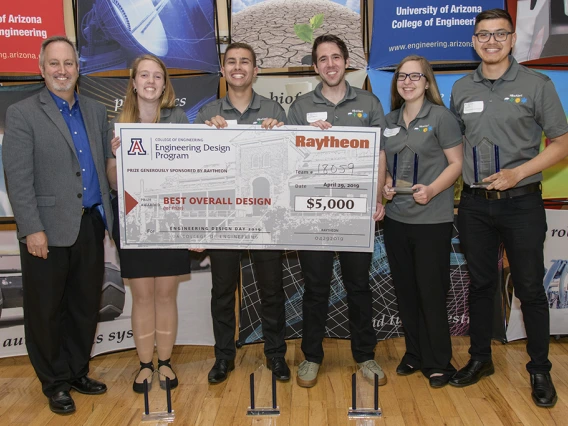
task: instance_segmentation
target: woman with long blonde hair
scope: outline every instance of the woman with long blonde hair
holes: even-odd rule
[[[116,219],[113,234],[119,250],[122,277],[129,279],[133,299],[132,314],[132,327],[134,339],[140,362],[140,369],[133,383],[133,390],[138,393],[143,393],[143,383],[146,378],[150,385],[154,370],[153,360],[154,346],[157,346],[160,384],[164,388],[165,377],[169,377],[172,389],[178,385],[178,379],[170,364],[171,355],[176,337],[178,316],[176,299],[179,276],[190,272],[189,250],[157,249],[141,249],[133,250],[121,249],[118,226],[118,204],[116,198],[113,203]],[[174,106],[175,94],[164,63],[158,58],[152,55],[142,55],[134,61],[122,112],[110,124],[108,132],[109,151],[113,156],[107,159],[107,175],[112,188],[117,190],[117,175],[115,153],[120,144],[119,138],[114,136],[114,123],[189,123],[183,109]]]

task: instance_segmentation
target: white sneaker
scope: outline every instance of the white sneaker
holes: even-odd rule
[[[314,386],[317,382],[317,377],[320,366],[320,364],[304,360],[299,366],[297,376],[297,382],[299,386],[308,388]]]
[[[379,386],[385,385],[387,382],[387,378],[384,373],[382,369],[374,359],[357,364],[359,368],[362,368],[363,373],[364,377],[370,380],[374,380],[374,375],[377,375],[379,379],[378,382]]]

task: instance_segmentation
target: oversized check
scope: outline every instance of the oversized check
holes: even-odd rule
[[[117,156],[121,242],[123,248],[197,248],[330,250],[372,252],[375,226],[372,216],[376,206],[380,130],[375,128],[337,127],[324,131],[310,126],[290,126],[265,130],[257,126],[235,125],[226,129],[218,129],[202,125],[170,124],[116,124],[115,132],[121,139],[121,149]]]

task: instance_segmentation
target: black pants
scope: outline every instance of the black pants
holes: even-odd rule
[[[537,192],[508,199],[494,200],[487,200],[477,195],[462,193],[459,209],[458,220],[461,246],[467,260],[470,276],[469,310],[470,314],[470,334],[471,346],[469,352],[473,360],[486,361],[491,359],[491,345],[493,310],[493,299],[498,281],[498,247],[503,241],[510,266],[515,293],[521,302],[521,308],[528,340],[527,351],[531,359],[526,368],[531,374],[551,371],[551,363],[548,359],[550,327],[548,301],[543,287],[544,267],[543,246],[547,228],[543,201],[540,193]]]
[[[19,243],[22,267],[25,336],[27,349],[30,360],[42,385],[43,392],[48,397],[58,392],[70,389],[69,382],[88,374],[90,356],[97,325],[104,271],[104,246],[105,226],[99,212],[95,211],[82,216],[80,230],[76,242],[70,247],[48,247],[49,251],[47,259],[36,257],[28,253],[26,244]]]
[[[236,357],[235,338],[235,292],[240,279],[240,268],[241,250],[208,250],[211,260],[212,286],[211,310],[213,321],[213,328],[215,340],[215,358],[231,360]],[[282,252],[277,250],[251,251],[252,259],[254,263],[261,303],[261,313],[262,329],[265,342],[264,349],[266,357],[283,357],[286,353],[285,330],[286,321],[285,314],[285,294],[283,289],[282,270]]]
[[[406,352],[401,362],[422,370],[426,378],[435,373],[452,374],[457,370],[451,365],[452,350],[446,303],[446,298],[450,285],[450,262],[452,223],[430,224],[405,224],[386,217],[384,224],[385,245],[398,302],[399,313],[404,329]]]
[[[299,256],[305,287],[303,298],[303,334],[301,347],[306,359],[311,362],[321,363],[324,356],[322,344],[325,332],[335,252],[323,251],[299,251]],[[343,281],[347,294],[352,355],[357,362],[363,362],[374,358],[374,350],[377,340],[372,321],[372,294],[369,283],[369,271],[372,257],[372,253],[338,252],[339,256]]]

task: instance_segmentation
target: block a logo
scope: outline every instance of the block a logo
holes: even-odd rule
[[[131,141],[131,145],[128,151],[128,155],[145,155],[147,154],[142,144],[142,139],[140,138],[132,138]]]

